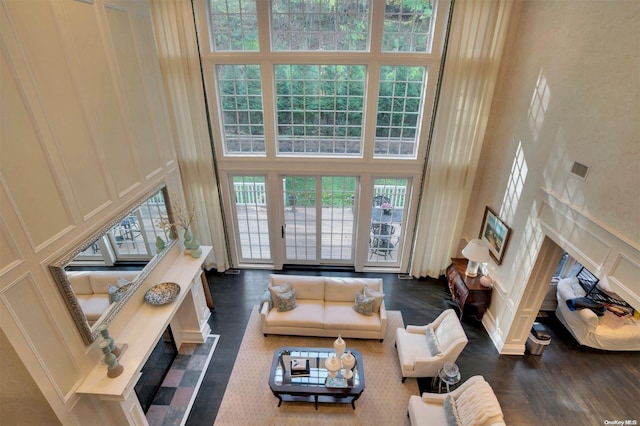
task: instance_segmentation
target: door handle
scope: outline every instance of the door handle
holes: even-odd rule
[[[282,225],[281,228],[281,238],[284,238],[285,234],[285,226],[287,225]]]

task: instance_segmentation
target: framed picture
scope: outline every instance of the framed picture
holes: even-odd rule
[[[490,254],[496,261],[500,265],[510,237],[511,230],[497,215],[494,211],[487,206],[485,210],[480,233],[479,238],[488,242]]]

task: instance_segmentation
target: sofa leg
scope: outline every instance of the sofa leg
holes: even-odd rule
[[[404,383],[406,379],[406,377],[402,377],[402,383]]]

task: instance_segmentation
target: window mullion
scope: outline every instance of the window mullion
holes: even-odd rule
[[[260,62],[262,91],[263,111],[264,136],[265,140],[265,154],[267,159],[272,159],[276,157],[276,148],[277,139],[276,135],[277,127],[276,122],[277,118],[275,113],[276,109],[274,79],[273,75],[274,71],[272,61],[269,59],[271,51],[271,27],[270,17],[271,13],[269,1],[256,1],[256,9],[258,17],[259,55],[263,58]]]
[[[370,28],[378,28],[378,31],[371,31],[369,39],[370,40],[370,44],[369,48],[370,52],[376,55],[380,53],[382,48],[382,39],[383,33],[382,28],[384,28],[385,0],[372,0]]]
[[[374,151],[376,131],[376,114],[378,102],[378,90],[380,78],[380,63],[369,63],[367,73],[365,114],[363,138],[363,158],[368,159],[372,159],[374,155]]]
[[[264,60],[261,64],[262,96],[263,100],[263,116],[265,139],[265,148],[266,158],[276,158],[277,130],[276,101],[275,96],[275,84],[273,63]]]
[[[259,51],[263,55],[271,51],[270,22],[270,12],[269,1],[256,1],[256,5],[258,29]]]

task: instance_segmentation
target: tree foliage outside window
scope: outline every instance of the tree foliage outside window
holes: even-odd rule
[[[430,0],[387,0],[386,3],[383,36],[383,43],[382,50],[389,52],[427,52],[431,50],[432,17],[433,13],[432,6]]]
[[[272,0],[272,39],[274,50],[279,51],[365,51],[368,47],[369,18],[370,2],[366,0]]]
[[[265,153],[262,93],[260,69],[260,65],[220,65],[217,67],[220,92],[220,102],[227,152],[236,152]]]
[[[209,0],[211,51],[256,51],[259,49],[258,38],[256,5],[255,0]]]
[[[322,140],[329,139],[333,140],[340,139],[346,144],[351,139],[356,149],[348,150],[359,153],[362,133],[366,68],[362,66],[328,65],[279,65],[275,67],[279,146],[281,151],[305,151],[300,142],[302,137],[320,144]]]

